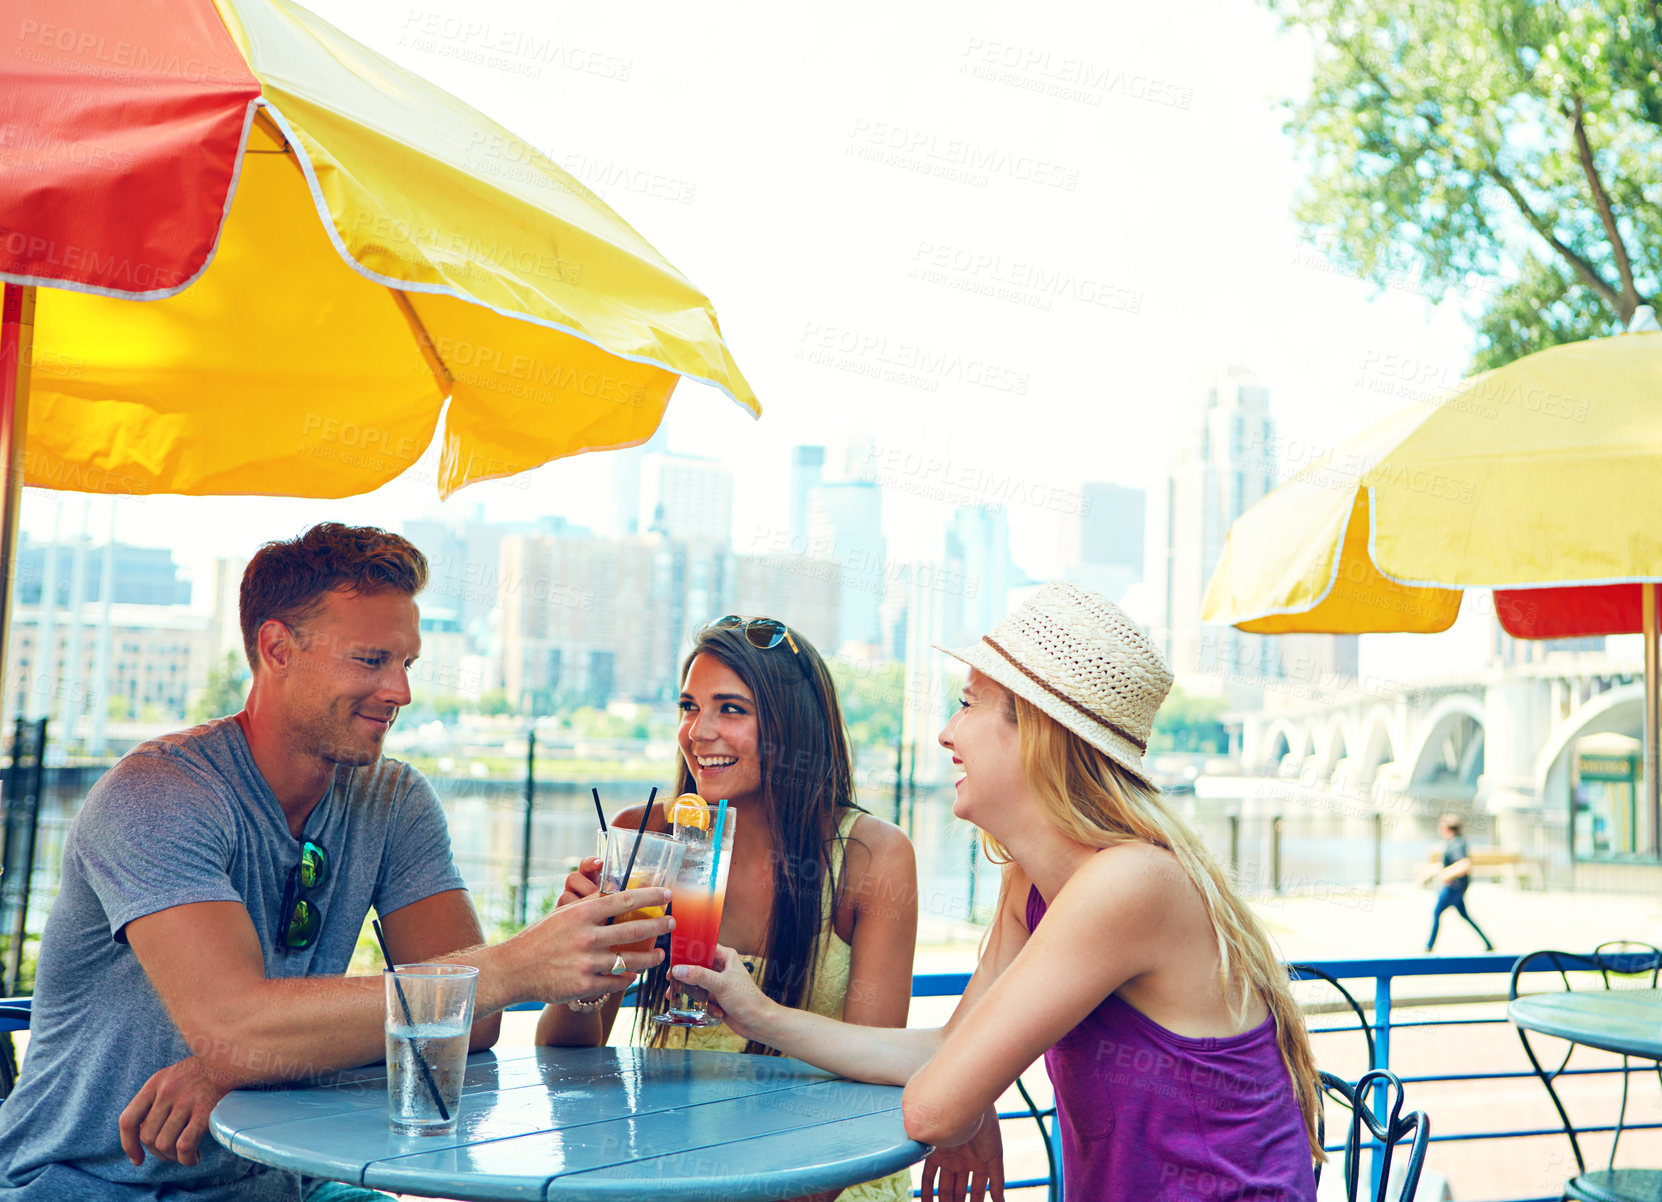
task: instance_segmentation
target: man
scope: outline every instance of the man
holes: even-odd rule
[[[416,596],[426,581],[426,559],[407,541],[379,530],[323,523],[293,541],[267,543],[248,565],[241,590],[241,624],[253,681],[242,713],[136,747],[91,789],[65,845],[61,886],[42,940],[30,1045],[20,1085],[0,1110],[0,1198],[256,1200],[382,1196],[348,1187],[322,1186],[235,1158],[205,1134],[210,1107],[231,1087],[314,1075],[383,1058],[383,997],[380,977],[343,977],[369,910],[378,912],[397,962],[447,958],[479,967],[473,1049],[494,1043],[501,1008],[522,1000],[557,1001],[602,994],[659,960],[659,952],[615,953],[611,945],[662,934],[669,919],[604,926],[611,917],[664,898],[662,890],[622,892],[594,906],[568,906],[498,947],[481,947],[480,925],[456,868],[436,796],[417,771],[381,756],[385,735],[410,696],[407,674],[420,649]]]
[[[1432,952],[1438,935],[1441,916],[1446,909],[1453,908],[1477,933],[1488,951],[1495,950],[1492,943],[1466,910],[1465,895],[1470,882],[1471,863],[1467,842],[1462,833],[1462,822],[1458,815],[1449,812],[1439,819],[1439,836],[1444,839],[1441,868],[1430,866],[1421,875],[1422,882],[1436,876],[1440,886],[1426,949],[1427,954]]]

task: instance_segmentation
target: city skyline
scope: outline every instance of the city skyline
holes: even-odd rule
[[[935,506],[941,515],[934,544],[917,560],[889,553],[882,532],[889,505],[916,499],[887,485],[886,477],[907,465],[857,442],[841,448],[790,447],[788,459],[804,470],[790,508],[733,520],[727,540],[699,524],[628,534],[630,513],[646,518],[653,510],[696,511],[712,495],[725,507],[733,473],[714,459],[679,455],[655,438],[654,445],[604,460],[620,479],[638,481],[633,505],[617,491],[602,494],[613,517],[598,530],[557,515],[520,514],[514,521],[492,520],[483,508],[393,522],[427,552],[434,570],[423,603],[425,625],[459,638],[428,682],[469,681],[471,695],[505,683],[500,629],[517,622],[523,637],[551,639],[530,619],[506,621],[501,612],[513,578],[528,575],[498,560],[505,539],[533,536],[579,559],[547,562],[534,576],[602,607],[610,595],[645,596],[623,573],[593,568],[595,554],[617,568],[620,539],[651,559],[647,535],[718,549],[734,563],[757,562],[741,593],[727,576],[683,598],[653,672],[667,674],[685,623],[708,619],[708,606],[743,603],[803,624],[828,653],[860,662],[905,661],[919,620],[949,643],[972,639],[997,621],[1020,596],[1011,591],[1036,579],[1017,563],[1004,505]],[[1195,401],[1195,438],[1215,447],[1234,440],[1220,465],[1197,460],[1195,448],[1174,450],[1168,481],[1200,471],[1186,487],[1199,498],[1228,491],[1233,505],[1201,520],[1199,499],[1177,555],[1161,543],[1162,502],[1110,481],[1086,481],[1061,492],[1053,523],[1064,575],[1122,601],[1153,631],[1172,621],[1154,586],[1165,564],[1182,561],[1192,594],[1181,608],[1186,638],[1214,650],[1207,664],[1185,651],[1174,660],[1180,677],[1249,685],[1279,674],[1280,659],[1320,662],[1327,677],[1356,676],[1357,660],[1304,649],[1295,658],[1285,639],[1249,664],[1217,650],[1239,634],[1201,628],[1197,598],[1227,521],[1277,479],[1270,395],[1248,373],[1236,368],[1220,375],[1236,392],[1214,386]],[[190,597],[197,612],[225,611],[235,590],[226,567],[247,558],[264,535],[250,533],[237,555],[205,557],[119,545],[118,603],[142,586],[148,597]],[[60,551],[51,557],[27,534],[20,554],[20,612],[49,584],[66,599],[74,568],[66,546],[81,536],[77,523],[59,521]],[[566,677],[582,693],[601,693],[616,665],[588,668],[571,662]],[[804,582],[829,581],[837,599],[772,589],[761,582],[771,574]],[[1484,663],[1501,653],[1493,632],[1476,616],[1461,623],[1467,643],[1485,642]],[[86,555],[83,605],[97,606],[100,555]],[[1255,415],[1249,431],[1235,410],[1242,395],[1250,396]],[[515,697],[550,688],[543,676],[529,686],[514,677]],[[84,507],[72,496],[49,499],[72,516]],[[92,549],[109,523],[92,522],[85,535]],[[828,605],[837,616],[831,627],[815,625]],[[817,558],[830,566],[806,570],[795,565]],[[638,682],[642,672],[624,667],[622,678]],[[480,667],[480,657],[494,657],[495,667]],[[653,568],[632,569],[644,581]],[[632,458],[654,465],[645,474]]]

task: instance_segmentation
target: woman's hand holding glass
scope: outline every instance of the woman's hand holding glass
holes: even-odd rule
[[[712,1013],[724,1020],[729,1028],[742,1037],[762,1041],[759,1032],[769,1011],[778,1008],[778,1004],[766,996],[755,983],[744,966],[742,958],[733,948],[717,944],[714,970],[687,964],[672,966],[670,973],[676,981],[707,990]]]
[[[580,861],[578,869],[567,876],[563,890],[556,902],[556,908],[565,906],[600,892],[599,880],[602,864],[600,857],[589,857]]]

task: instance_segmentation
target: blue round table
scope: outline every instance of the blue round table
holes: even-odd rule
[[[1645,989],[1619,989],[1576,992],[1563,991],[1522,996],[1509,1003],[1508,1016],[1517,1027],[1611,1052],[1662,1061],[1662,991]]]
[[[929,1148],[906,1137],[900,1114],[900,1088],[851,1082],[791,1059],[726,1053],[643,1049],[537,1047],[470,1056],[457,1129],[451,1135],[418,1137],[395,1134],[387,1127],[384,1067],[347,1071],[318,1084],[233,1091],[214,1108],[211,1125],[215,1138],[238,1156],[296,1172],[401,1193],[467,1199],[549,1199],[564,1202],[670,1202],[718,1197],[729,1202],[794,1197],[883,1176],[923,1159]]]
[[[1662,991],[1654,989],[1591,989],[1584,991],[1557,991],[1518,997],[1508,1005],[1508,1017],[1521,1032],[1536,1032],[1616,1054],[1662,1061]],[[1564,1197],[1630,1200],[1662,1198],[1662,1170],[1608,1167],[1589,1171],[1585,1168],[1576,1133],[1550,1078],[1557,1073],[1546,1073],[1532,1050],[1529,1056],[1557,1108],[1580,1170],[1565,1187]]]

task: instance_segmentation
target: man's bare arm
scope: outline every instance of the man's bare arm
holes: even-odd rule
[[[185,1040],[211,1077],[230,1086],[293,1079],[376,1061],[384,1054],[380,976],[266,979],[258,938],[245,907],[236,902],[204,902],[175,907],[133,921],[125,928],[127,939]],[[645,905],[663,904],[664,890],[633,890],[565,907],[501,945],[474,948],[440,958],[479,967],[475,1015],[487,1017],[514,1003],[528,1000],[559,1001],[629,983],[630,976],[610,977],[614,945],[654,937],[670,928],[669,918],[636,920],[607,927],[606,920]],[[395,955],[422,950],[423,940],[409,929],[422,916],[407,907],[388,916]],[[642,971],[662,958],[656,950],[622,953],[629,973]]]

